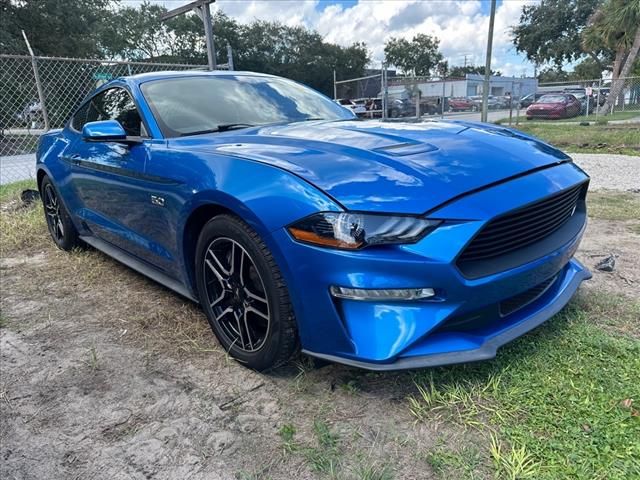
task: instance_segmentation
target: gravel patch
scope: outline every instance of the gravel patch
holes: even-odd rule
[[[640,156],[635,156],[611,154],[572,153],[571,156],[576,164],[586,171],[591,177],[590,190],[603,190],[638,191],[640,188]]]

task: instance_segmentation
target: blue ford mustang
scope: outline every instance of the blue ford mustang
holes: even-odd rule
[[[376,370],[422,367],[493,358],[498,347],[549,319],[566,304],[589,273],[573,256],[585,228],[588,177],[563,153],[536,139],[502,127],[449,121],[414,124],[356,120],[353,114],[315,91],[294,82],[269,75],[234,72],[164,72],[117,79],[99,88],[77,109],[64,129],[42,135],[37,157],[37,177],[50,233],[58,247],[68,250],[85,242],[201,305],[218,340],[235,358],[252,368],[266,370],[286,362],[297,350],[324,359]]]

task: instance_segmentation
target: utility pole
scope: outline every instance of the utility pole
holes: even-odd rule
[[[233,51],[231,46],[228,42],[227,45],[227,51],[228,63],[227,61],[229,71],[233,71],[234,69],[233,55]]]
[[[490,81],[491,63],[492,49],[496,4],[496,0],[491,0],[491,8],[486,55],[485,70],[483,89],[482,109],[481,120],[483,122],[487,122],[488,118],[488,114],[487,110],[488,106],[488,98]]]
[[[194,11],[199,16],[203,22],[205,34],[205,38],[207,47],[208,63],[210,70],[215,70],[217,67],[216,63],[215,48],[213,36],[213,29],[211,19],[210,4],[215,2],[215,0],[197,0],[169,11],[161,17],[162,22],[190,11]]]

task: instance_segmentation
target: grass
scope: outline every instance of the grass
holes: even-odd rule
[[[0,185],[0,256],[5,257],[7,252],[32,247],[40,242],[40,237],[46,228],[41,205],[38,201],[35,208],[23,209],[19,194],[26,189],[36,189],[35,180],[26,180],[5,185]]]
[[[532,135],[568,152],[583,153],[609,153],[633,155],[640,156],[640,135],[638,135],[639,125],[608,125],[594,124],[586,126],[576,125],[542,125],[538,124],[532,125],[523,124],[512,127]]]
[[[622,221],[633,220],[640,220],[640,195],[628,192],[609,192],[595,191],[589,193],[587,197],[589,216],[593,218]]]
[[[440,478],[473,480],[476,479],[484,478],[483,465],[483,459],[480,449],[474,445],[462,445],[458,447],[452,447],[447,445],[442,442],[438,442],[435,447],[426,454],[425,460]]]
[[[504,348],[494,362],[440,368],[415,374],[416,392],[409,400],[408,407],[418,421],[429,422],[444,417],[480,432],[485,436],[496,477],[512,479],[521,478],[550,479],[565,478],[586,479],[619,479],[640,478],[640,383],[637,378],[640,367],[640,339],[620,334],[638,326],[640,315],[640,301],[621,297],[614,298],[595,295],[588,298],[582,297],[541,328]],[[445,456],[444,465],[456,464]],[[436,461],[443,458],[442,452],[436,452]],[[609,302],[616,302],[616,310],[612,310]],[[602,328],[603,322],[614,329]]]

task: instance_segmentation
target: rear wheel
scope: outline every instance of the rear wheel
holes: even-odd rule
[[[80,241],[78,233],[62,200],[49,177],[45,176],[41,184],[40,193],[43,204],[45,216],[49,232],[55,244],[61,249],[67,251],[71,250],[75,247],[80,246]]]
[[[298,348],[297,329],[288,293],[280,272],[269,250],[256,233],[242,221],[230,215],[220,215],[209,221],[200,234],[196,254],[196,276],[199,299],[214,333],[227,352],[239,361],[249,367],[261,371],[271,369],[286,363]]]

